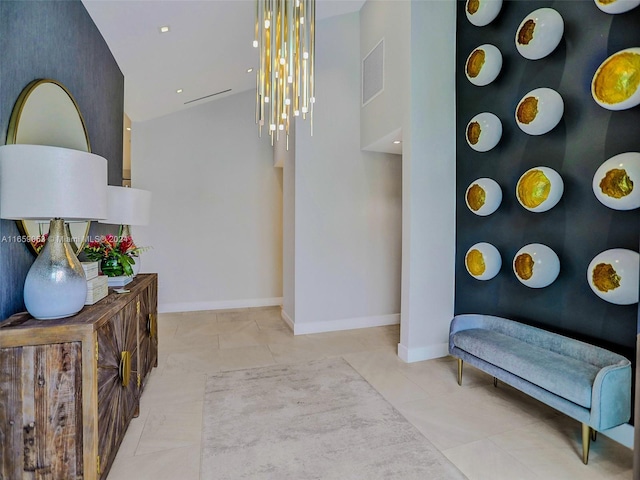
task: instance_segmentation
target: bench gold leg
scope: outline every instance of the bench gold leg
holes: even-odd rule
[[[462,380],[463,364],[463,360],[459,358],[457,360],[458,369],[457,367],[457,377],[458,385],[462,386]]]
[[[587,465],[588,461],[590,445],[591,435],[592,429],[586,423],[582,423],[582,444],[583,454],[582,459],[584,464]]]
[[[597,431],[595,429],[591,429],[591,440],[595,442],[597,439]]]

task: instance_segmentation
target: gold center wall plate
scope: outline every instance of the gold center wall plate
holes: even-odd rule
[[[592,97],[597,104],[606,109],[616,111],[629,109],[640,104],[640,46],[622,50],[608,57],[597,69],[592,79],[591,90]]]
[[[605,292],[612,291],[620,287],[620,283],[621,277],[617,273],[612,265],[607,263],[599,263],[592,269],[592,279],[594,286],[601,292]]]
[[[620,199],[632,193],[634,186],[633,182],[630,178],[627,171],[623,169],[614,168],[614,169],[607,171],[604,178],[600,181],[599,185],[600,189],[604,195],[617,199]]]
[[[539,213],[547,211],[554,207],[560,200],[564,191],[564,183],[560,175],[554,170],[548,167],[540,166],[528,170],[521,176],[516,185],[516,198],[522,207],[534,213]]]
[[[619,248],[614,248],[602,252],[595,256],[588,266],[586,274],[588,284],[593,292],[599,297],[607,302],[619,305],[629,305],[638,303],[639,291],[640,263],[640,255],[635,251]]]
[[[535,28],[536,24],[533,19],[526,19],[520,28],[517,33],[517,43],[520,45],[528,45],[533,39],[533,35]]]
[[[478,143],[482,130],[480,124],[476,121],[471,121],[467,127],[467,140],[470,145],[474,146]]]
[[[472,276],[481,276],[486,270],[486,265],[482,254],[479,250],[474,248],[469,251],[466,256],[466,265],[469,272]]]
[[[528,96],[523,99],[519,104],[516,111],[516,117],[519,122],[527,125],[534,121],[538,113],[538,102],[537,98],[532,96]]]
[[[517,255],[514,261],[514,270],[518,278],[525,280],[529,280],[533,275],[533,271],[534,263],[533,259],[530,254],[525,252],[519,255]]]
[[[475,15],[478,11],[480,6],[480,0],[467,0],[466,5],[466,13],[471,16]]]
[[[548,199],[551,188],[551,182],[541,170],[535,169],[526,172],[520,179],[517,186],[517,195],[522,205],[529,208],[536,208]]]
[[[465,266],[469,275],[478,280],[486,281],[495,277],[500,271],[502,264],[501,256],[497,248],[492,244],[485,242],[479,242],[469,248],[465,256]]]
[[[476,183],[472,184],[467,191],[466,198],[468,207],[474,212],[476,212],[484,206],[486,198],[486,193],[484,189]]]
[[[609,208],[616,210],[631,210],[640,207],[640,152],[626,152],[614,156],[602,163],[595,172],[592,183],[592,189],[595,196],[602,204]]]
[[[466,72],[469,78],[476,78],[480,73],[485,63],[485,50],[478,48],[472,52],[467,60],[466,65]]]
[[[543,244],[537,243],[533,243],[524,246],[515,254],[512,265],[513,271],[517,279],[524,285],[531,288],[542,288],[546,287],[555,281],[560,271],[560,263],[557,254],[549,247]]]

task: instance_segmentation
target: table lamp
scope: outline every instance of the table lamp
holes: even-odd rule
[[[151,198],[151,191],[134,188],[114,186],[108,186],[107,214],[107,218],[98,221],[101,223],[120,225],[120,236],[131,236],[129,227],[132,225],[148,225],[150,220]],[[134,275],[139,271],[140,265],[140,261],[137,257],[134,267]]]
[[[0,217],[6,219],[50,220],[48,240],[28,272],[24,287],[24,303],[29,313],[35,318],[45,320],[63,318],[74,315],[82,309],[86,300],[87,288],[86,278],[82,266],[70,247],[68,234],[65,228],[65,220],[92,220],[105,218],[107,214],[107,161],[103,157],[83,151],[43,145],[16,144],[0,146]]]

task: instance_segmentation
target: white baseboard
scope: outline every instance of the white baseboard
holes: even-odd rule
[[[272,298],[246,299],[223,301],[199,302],[169,303],[160,303],[158,306],[159,313],[188,312],[195,311],[216,310],[225,309],[246,308],[272,306],[282,306],[283,297],[274,297]]]
[[[295,322],[289,324],[293,327],[294,335],[310,334],[345,330],[365,328],[400,324],[400,314],[389,314],[376,316],[351,318],[318,322]],[[291,320],[289,318],[288,324]]]
[[[282,309],[281,312],[281,317],[285,322],[292,332],[294,331],[294,322],[284,309]]]
[[[444,357],[448,355],[448,343],[438,344],[426,347],[414,348],[407,348],[405,345],[398,343],[398,355],[400,359],[407,363],[411,363],[415,362]]]

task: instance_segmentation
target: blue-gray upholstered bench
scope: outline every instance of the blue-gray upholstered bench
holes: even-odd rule
[[[498,379],[531,396],[582,423],[583,462],[587,464],[591,437],[595,438],[595,432],[615,427],[629,421],[631,408],[631,365],[628,359],[608,350],[514,321],[489,315],[468,314],[455,316],[450,325],[449,353],[458,359],[458,383],[462,386],[462,367],[464,361],[493,376],[495,386]]]

